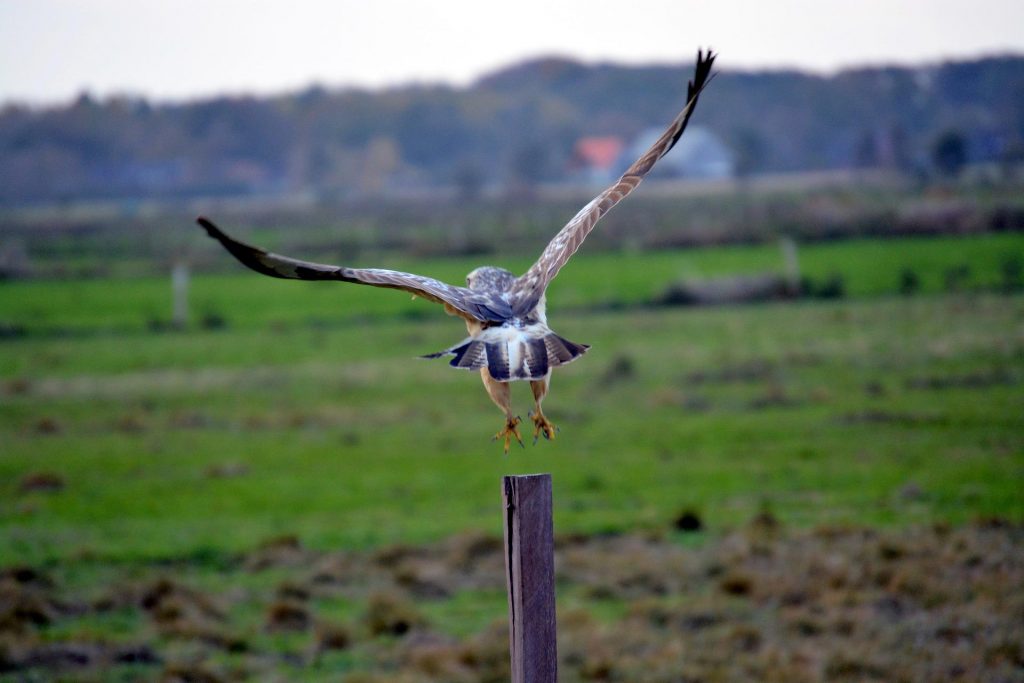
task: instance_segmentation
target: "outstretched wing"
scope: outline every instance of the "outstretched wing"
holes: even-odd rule
[[[602,216],[639,185],[658,160],[671,150],[683,133],[701,92],[709,81],[712,65],[716,56],[710,50],[705,54],[699,50],[694,79],[688,83],[687,103],[665,132],[642,157],[635,162],[616,183],[601,193],[579,211],[556,235],[528,271],[518,278],[512,289],[512,312],[517,316],[525,315],[535,307],[550,282],[578,248]]]
[[[437,303],[443,304],[448,312],[464,318],[485,322],[501,322],[511,317],[511,310],[507,302],[500,298],[466,288],[450,285],[428,277],[386,269],[362,269],[313,263],[275,254],[233,239],[204,217],[199,217],[196,222],[201,226],[243,264],[256,271],[272,277],[303,280],[330,280],[403,290]]]

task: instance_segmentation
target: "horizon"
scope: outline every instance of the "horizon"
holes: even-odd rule
[[[123,95],[160,103],[177,103],[226,96],[271,96],[297,92],[318,85],[330,90],[357,88],[376,91],[417,86],[467,87],[489,74],[531,60],[556,56],[587,64],[610,63],[628,66],[687,65],[698,47],[715,49],[723,72],[795,70],[825,76],[852,69],[925,65],[1024,53],[1024,4],[1005,0],[937,1],[914,0],[817,3],[789,0],[751,7],[735,0],[708,5],[654,0],[639,0],[623,13],[613,4],[573,0],[553,6],[540,0],[525,0],[513,6],[481,7],[464,0],[437,7],[384,0],[369,7],[354,3],[295,0],[287,6],[253,5],[243,0],[183,0],[171,6],[151,0],[96,0],[86,5],[72,0],[0,3],[0,61],[19,66],[0,72],[0,103],[42,107],[64,104],[85,93],[101,99]]]
[[[691,66],[690,60],[675,62],[653,60],[648,62],[608,59],[587,59],[565,54],[548,53],[524,56],[481,73],[464,83],[456,83],[440,80],[413,80],[373,85],[313,81],[276,90],[259,91],[243,90],[227,90],[176,97],[162,97],[126,90],[100,93],[85,88],[60,100],[30,101],[14,99],[0,99],[0,109],[15,107],[39,111],[70,106],[84,96],[102,103],[123,99],[140,101],[157,106],[177,106],[219,99],[269,99],[295,96],[319,87],[330,94],[351,91],[375,93],[421,88],[447,87],[456,90],[467,90],[477,86],[479,82],[504,72],[542,61],[559,60],[578,63],[588,68],[604,66],[635,69],[652,68],[678,68],[684,70]],[[757,67],[735,66],[715,71],[737,74],[795,73],[824,78],[857,71],[887,69],[920,69],[940,66],[949,63],[965,63],[996,59],[1024,59],[1024,51],[1004,50],[910,62],[901,62],[890,60],[849,64],[832,69],[818,70],[806,67],[781,65]]]

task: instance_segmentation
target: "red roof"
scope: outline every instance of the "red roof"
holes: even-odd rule
[[[574,158],[578,164],[600,169],[608,169],[617,161],[624,147],[622,140],[614,135],[604,137],[587,137],[579,139],[575,144]]]

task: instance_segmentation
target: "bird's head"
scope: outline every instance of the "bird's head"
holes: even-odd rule
[[[487,266],[483,266],[472,271],[467,275],[466,280],[467,285],[471,290],[478,291],[496,291],[500,292],[505,291],[510,288],[515,279],[514,274],[502,268]]]

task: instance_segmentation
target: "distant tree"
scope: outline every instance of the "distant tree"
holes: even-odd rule
[[[1017,139],[1009,142],[1005,145],[999,159],[1000,165],[1004,178],[1009,179],[1013,178],[1021,167],[1024,167],[1024,140]]]
[[[455,155],[462,153],[466,149],[469,126],[463,119],[457,103],[457,98],[448,90],[427,90],[417,94],[402,110],[398,118],[394,133],[402,158],[415,165],[429,169],[443,167]]]
[[[767,155],[767,145],[762,134],[751,128],[742,128],[734,134],[735,172],[738,177],[744,178],[754,174],[762,169]]]
[[[537,185],[544,177],[548,162],[548,154],[546,146],[539,142],[530,142],[520,146],[512,156],[510,170],[511,174],[510,189],[515,193],[531,194]]]
[[[961,171],[967,162],[967,146],[965,138],[961,132],[954,130],[950,130],[941,134],[935,141],[932,148],[932,161],[937,170],[943,175],[949,177],[956,177]]]
[[[889,161],[895,169],[904,172],[910,172],[914,170],[914,166],[913,157],[910,148],[910,140],[905,127],[898,122],[891,125],[888,132],[889,152]]]
[[[475,201],[480,198],[485,180],[483,170],[478,163],[470,159],[464,159],[455,169],[453,180],[460,200],[467,201]]]
[[[82,109],[90,109],[96,107],[98,103],[90,91],[86,90],[81,90],[76,96],[72,105],[73,108]]]
[[[149,103],[125,97],[103,98],[86,92],[52,108],[0,105],[0,204],[98,197],[178,197],[309,189],[330,194],[358,190],[363,161],[377,163],[367,189],[387,191],[399,176],[403,183],[455,184],[470,195],[479,190],[477,183],[501,174],[519,189],[556,176],[563,158],[581,135],[619,135],[630,139],[649,126],[661,127],[675,111],[691,64],[641,67],[542,59],[510,67],[464,88],[419,85],[382,90],[328,89],[315,85],[295,94],[272,97],[218,97],[179,103]],[[918,173],[956,174],[969,158],[1002,163],[1007,173],[1020,173],[1018,146],[1024,137],[1024,56],[980,59],[919,68],[854,69],[827,76],[788,71],[753,72],[723,71],[704,97],[695,119],[731,143],[739,178],[765,172],[825,170],[851,166],[861,141],[860,163],[871,160],[863,131],[872,130],[878,164]],[[485,173],[481,180],[456,167],[460,159],[477,159]],[[956,120],[957,131],[940,137],[949,120]],[[392,140],[396,150],[380,143],[368,148],[371,140]],[[399,166],[389,172],[395,152]]]
[[[856,167],[861,169],[878,167],[880,161],[876,137],[873,131],[869,130],[865,130],[861,134],[854,151],[854,163]]]
[[[391,137],[383,136],[376,136],[367,143],[363,156],[362,172],[359,177],[359,190],[365,195],[372,196],[379,195],[383,192],[390,177],[398,167],[400,159],[396,143]]]

